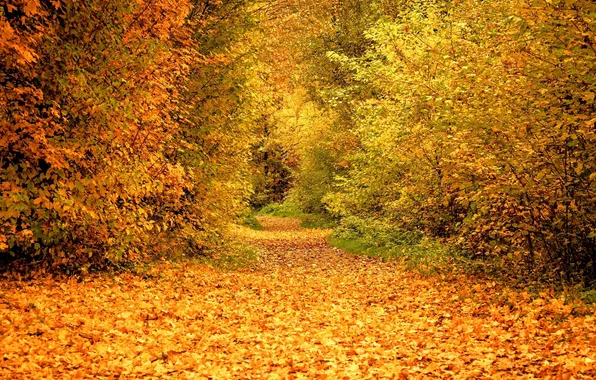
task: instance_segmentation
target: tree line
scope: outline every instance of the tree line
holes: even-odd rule
[[[256,208],[286,199],[304,212],[325,215],[337,222],[336,234],[390,247],[436,239],[484,262],[493,261],[519,275],[574,282],[596,280],[596,141],[595,72],[596,63],[595,4],[588,0],[432,0],[337,0],[329,1],[217,0],[61,1],[10,0],[0,6],[0,190],[0,250],[2,257],[46,262],[55,267],[77,269],[141,261],[170,252],[200,253],[219,244],[226,225],[243,213],[248,204]]]

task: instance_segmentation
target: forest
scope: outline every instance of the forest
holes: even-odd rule
[[[0,374],[40,377],[273,378],[474,378],[509,377],[594,378],[596,363],[596,174],[596,2],[581,0],[5,0],[0,2],[0,341],[5,350]],[[307,332],[325,323],[318,341],[309,341]],[[75,314],[68,314],[59,304],[67,296]],[[106,308],[107,318],[90,311]],[[134,299],[138,308],[130,309],[125,300]]]

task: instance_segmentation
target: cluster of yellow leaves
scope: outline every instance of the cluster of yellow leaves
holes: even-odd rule
[[[422,377],[455,378],[521,377],[526,378],[593,378],[596,374],[596,327],[594,310],[583,305],[571,305],[547,292],[538,296],[503,288],[496,283],[463,278],[426,278],[405,271],[400,265],[346,254],[325,244],[325,231],[310,232],[298,229],[295,223],[270,218],[262,220],[264,232],[235,231],[261,249],[262,255],[256,268],[238,272],[225,272],[200,264],[159,264],[144,275],[100,276],[62,282],[44,278],[30,282],[1,282],[0,287],[0,343],[3,348],[0,376],[38,378],[96,377],[223,378],[395,378]]]
[[[329,176],[333,191],[325,198],[328,208],[348,223],[357,218],[363,223],[380,221],[397,235],[404,231],[448,239],[480,257],[498,258],[518,276],[541,275],[551,280],[592,281],[596,278],[595,247],[596,230],[594,180],[596,176],[596,109],[594,105],[594,74],[596,65],[595,2],[588,0],[552,1],[518,1],[508,0],[437,2],[415,0],[401,3],[381,2],[379,7],[363,12],[369,1],[354,1],[340,5],[346,15],[339,18],[325,61],[317,67],[319,82],[313,86],[328,107],[337,108],[336,128],[354,136],[358,143],[350,152],[335,160],[335,172]],[[345,140],[335,138],[334,146],[343,146]],[[348,170],[340,170],[344,159]]]

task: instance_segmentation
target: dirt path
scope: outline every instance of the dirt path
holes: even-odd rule
[[[45,281],[0,284],[0,377],[25,378],[258,378],[348,378],[527,378],[553,376],[581,378],[596,378],[596,330],[593,311],[579,311],[546,294],[535,300],[526,294],[504,290],[491,283],[473,283],[463,279],[425,278],[405,271],[398,265],[349,255],[326,244],[327,230],[302,230],[294,219],[264,218],[265,231],[238,230],[240,238],[260,248],[261,256],[255,269],[227,272],[196,264],[160,266],[143,277],[124,274],[110,279],[105,276],[64,283]]]

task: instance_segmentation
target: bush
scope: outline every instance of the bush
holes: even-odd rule
[[[236,214],[247,187],[244,183],[250,133],[232,114],[241,114],[239,107],[249,104],[240,86],[230,84],[244,82],[245,73],[229,48],[240,28],[228,28],[229,23],[241,23],[242,7],[223,4],[205,7],[200,23],[193,21],[193,4],[203,9],[201,2],[175,0],[176,6],[164,2],[112,0],[12,1],[0,7],[0,28],[7,37],[0,38],[0,219],[0,257],[42,262],[67,270],[143,261],[170,249],[196,253],[217,242],[221,228]],[[217,103],[197,103],[199,99],[217,98]],[[219,60],[203,59],[217,52]],[[220,63],[228,59],[239,64]]]

